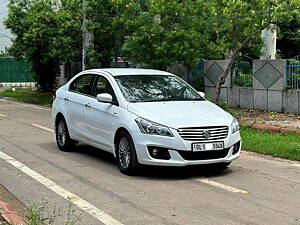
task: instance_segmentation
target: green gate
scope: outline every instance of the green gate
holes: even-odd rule
[[[7,58],[0,58],[0,82],[8,82],[12,83],[13,82],[34,82],[33,75],[34,74],[30,71],[32,66],[31,63],[28,62],[23,59]]]

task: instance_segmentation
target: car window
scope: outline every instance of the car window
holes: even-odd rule
[[[200,96],[195,89],[194,89],[184,81],[180,79],[174,75],[124,75],[120,76],[116,76],[115,79],[121,91],[126,99],[130,102],[140,102],[163,101],[205,101],[205,99]]]
[[[74,81],[72,83],[70,86],[70,91],[75,91],[73,92],[81,93],[87,95],[92,95],[93,75],[83,75],[79,77]]]
[[[105,77],[101,76],[97,76],[96,79],[94,94],[95,97],[99,94],[107,93],[111,95],[112,96],[114,101],[117,101],[116,96],[112,87],[109,81]]]

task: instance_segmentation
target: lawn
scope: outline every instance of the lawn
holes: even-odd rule
[[[268,155],[272,155],[272,156],[284,158],[292,160],[296,160],[300,161],[300,135],[291,133],[274,133],[266,131],[259,131],[249,128],[245,127],[241,127],[241,134],[243,141],[243,149],[246,150],[255,152]]]
[[[43,105],[48,105],[52,104],[52,94],[50,93],[40,93],[36,91],[29,88],[16,88],[14,92],[12,89],[9,89],[3,92],[0,92],[0,97],[8,97],[12,98],[28,103]]]

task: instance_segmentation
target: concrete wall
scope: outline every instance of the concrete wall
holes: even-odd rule
[[[300,90],[291,90],[285,91],[286,85],[286,60],[253,60],[253,87],[234,87],[231,83],[231,76],[228,76],[225,85],[222,86],[220,100],[228,102],[230,107],[248,109],[255,109],[268,111],[285,112],[296,114],[300,115]],[[211,61],[205,62],[205,72],[204,77],[205,87],[205,91],[208,96],[214,98],[215,94],[215,87],[216,81],[223,71],[225,66],[229,61],[224,60],[222,61]]]
[[[0,87],[8,87],[6,88],[15,87],[31,87],[33,88],[37,86],[37,83],[35,82],[12,82],[14,83],[6,82],[0,82]]]
[[[207,95],[213,98],[215,97],[215,86],[217,82],[218,79],[225,69],[229,62],[228,60],[213,60],[209,61],[205,61],[204,66],[204,77],[205,91]],[[227,77],[225,82],[221,89],[220,96],[221,101],[227,101],[228,103],[229,95],[229,89],[231,85],[231,75],[227,76]]]

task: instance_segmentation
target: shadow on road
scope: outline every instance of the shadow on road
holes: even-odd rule
[[[168,180],[176,180],[191,179],[207,177],[216,177],[225,176],[233,172],[230,167],[224,170],[217,169],[216,167],[208,165],[196,165],[198,166],[176,167],[150,166],[142,166],[138,172],[134,177],[142,179]],[[82,154],[97,160],[100,164],[103,163],[110,166],[117,168],[114,156],[112,154],[102,150],[97,149],[88,145],[80,144],[74,150],[73,154]]]

